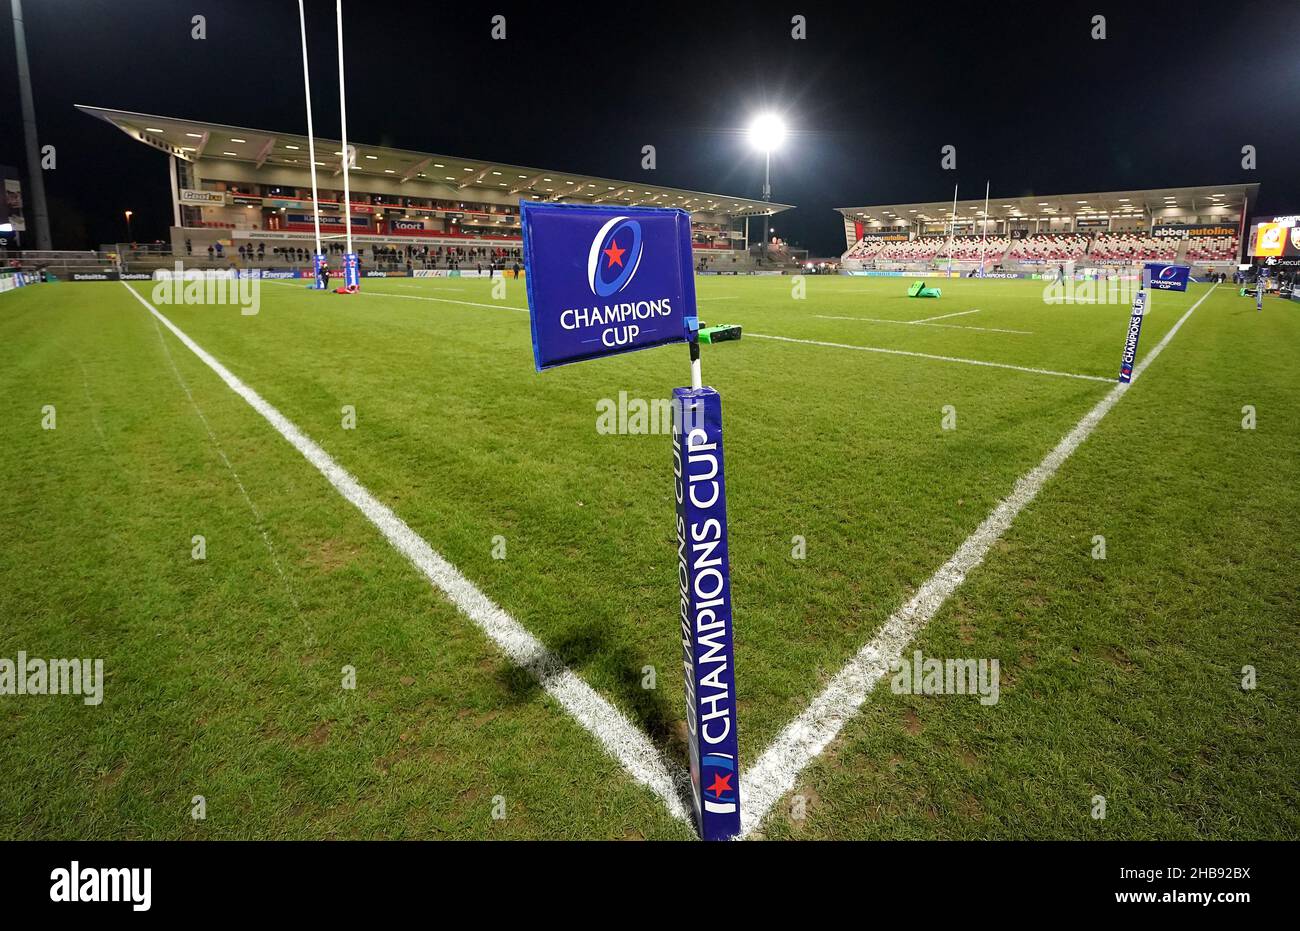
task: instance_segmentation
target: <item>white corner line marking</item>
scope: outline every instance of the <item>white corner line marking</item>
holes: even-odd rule
[[[749,337],[787,342],[919,358],[972,365],[1006,369],[1034,374],[1112,383],[1116,379],[1098,376],[1019,366],[1009,364],[961,358],[903,350],[864,346],[756,333],[749,333]]]
[[[801,714],[785,727],[762,755],[744,774],[741,797],[742,838],[756,830],[775,803],[794,787],[802,770],[828,746],[878,683],[955,590],[978,565],[1020,513],[1132,385],[1117,383],[1035,467],[1017,480],[1011,492],[907,602],[896,611]],[[1214,289],[1215,285],[1193,304],[1134,369],[1133,383],[1160,354],[1189,317]]]
[[[923,323],[960,316],[981,312],[979,308],[965,311],[943,314],[912,321],[908,321],[915,324]]]
[[[686,774],[674,775],[653,743],[617,709],[569,669],[518,621],[500,608],[320,447],[282,414],[189,337],[125,282],[123,286],[159,321],[302,454],[320,473],[380,531],[384,538],[487,635],[512,662],[530,672],[556,701],[600,742],[608,753],[638,782],[652,790],[675,818],[689,820],[681,791]]]
[[[1027,331],[997,328],[936,323],[924,321],[908,321],[849,316],[814,314],[813,317],[823,319],[895,324],[944,328],[1022,335],[1032,335],[1032,331]]]

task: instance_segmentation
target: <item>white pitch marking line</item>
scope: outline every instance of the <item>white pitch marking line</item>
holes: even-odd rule
[[[1113,378],[1019,366],[1007,364],[902,350],[863,346],[756,333],[749,333],[750,337],[802,344],[912,357],[1013,370],[1035,374],[1070,378],[1110,383],[1116,381]]]
[[[94,428],[98,435],[102,447],[107,450],[106,438],[96,411],[94,402],[90,392],[86,370],[84,364],[79,357],[78,362],[82,375],[83,387],[92,421]]]
[[[869,318],[854,316],[842,316],[814,314],[813,317],[824,319],[871,322],[876,323],[889,323],[916,326],[923,326],[989,332],[1023,335],[1032,335],[1032,331],[1024,331],[1007,329],[933,323],[922,321],[906,321],[877,318]]]
[[[947,318],[966,315],[981,312],[979,308],[970,310],[939,315],[908,322],[919,324]]]
[[[520,308],[504,304],[492,304],[454,299],[440,298],[428,296],[402,295],[373,290],[356,292],[365,296],[377,296],[393,298],[430,301],[501,310],[508,310],[527,314],[529,311],[525,308]]]
[[[1122,397],[1131,385],[1118,382],[1033,469],[1018,479],[1009,496],[1003,500],[906,604],[897,610],[802,713],[786,726],[753,766],[745,772],[741,799],[742,838],[757,829],[773,806],[794,787],[802,770],[818,757],[860,707],[868,695],[955,590],[978,565],[1019,514]],[[1133,370],[1134,383],[1217,285],[1193,304]]]
[[[196,343],[127,284],[122,283],[132,295],[294,447],[349,501],[437,588],[516,664],[533,674],[548,693],[578,721],[635,780],[652,790],[676,819],[690,820],[681,792],[686,774],[673,775],[657,748],[624,715],[555,657],[533,634],[491,600],[319,446],[275,408]]]
[[[462,292],[467,289],[441,286],[435,286],[435,290],[451,292]],[[392,285],[403,289],[414,290],[427,290],[425,287],[405,284]],[[430,279],[434,281],[439,279]]]
[[[390,298],[427,301],[447,303],[501,310],[508,310],[528,314],[527,308],[520,308],[504,304],[492,304],[455,299],[439,298],[430,296],[408,295],[402,295],[383,291],[361,290],[354,295],[389,297]],[[272,283],[291,285],[287,282],[277,282]]]

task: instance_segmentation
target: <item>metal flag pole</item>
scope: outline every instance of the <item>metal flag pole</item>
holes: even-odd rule
[[[315,241],[314,261],[318,262],[322,254],[320,230],[319,205],[314,138],[314,130],[305,23],[303,0],[298,0],[303,60],[310,170],[312,194]],[[319,268],[315,268],[316,276],[319,281]]]
[[[346,235],[346,253],[344,261],[344,281],[345,289],[352,290],[359,288],[359,269],[357,257],[354,251],[351,224],[350,180],[351,160],[347,137],[346,96],[345,89],[343,32],[342,0],[336,0],[339,85],[342,153],[343,195],[342,209]]]

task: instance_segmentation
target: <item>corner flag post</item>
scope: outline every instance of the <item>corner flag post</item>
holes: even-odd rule
[[[673,485],[676,508],[678,628],[681,642],[693,807],[700,836],[706,840],[728,840],[740,834],[740,798],[732,614],[720,395],[702,383],[700,344],[740,339],[739,326],[700,327],[696,309],[689,215],[680,209],[524,202],[520,210],[535,365],[538,370],[671,343],[689,343],[692,386],[673,389]]]
[[[319,202],[317,180],[312,107],[303,0],[298,0],[302,46],[309,154],[315,240],[315,249],[313,256],[314,288],[319,289],[323,287],[321,272],[325,259],[322,250],[320,233]]]

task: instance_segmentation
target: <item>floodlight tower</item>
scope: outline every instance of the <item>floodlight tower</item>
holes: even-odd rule
[[[37,249],[49,251],[52,247],[36,126],[35,114],[27,52],[21,0],[11,0],[18,79],[34,223]]]
[[[765,171],[762,198],[765,202],[771,202],[770,170],[771,152],[780,146],[786,134],[786,129],[783,121],[777,114],[765,113],[754,118],[749,127],[749,136],[752,145],[765,154]],[[768,219],[764,220],[763,257],[767,255],[769,234]],[[769,208],[768,217],[772,214]]]
[[[786,130],[783,122],[778,115],[768,113],[760,115],[753,120],[749,128],[749,135],[753,146],[765,153],[765,178],[762,197],[764,201],[771,202],[770,174],[771,151],[779,147],[785,136]]]

